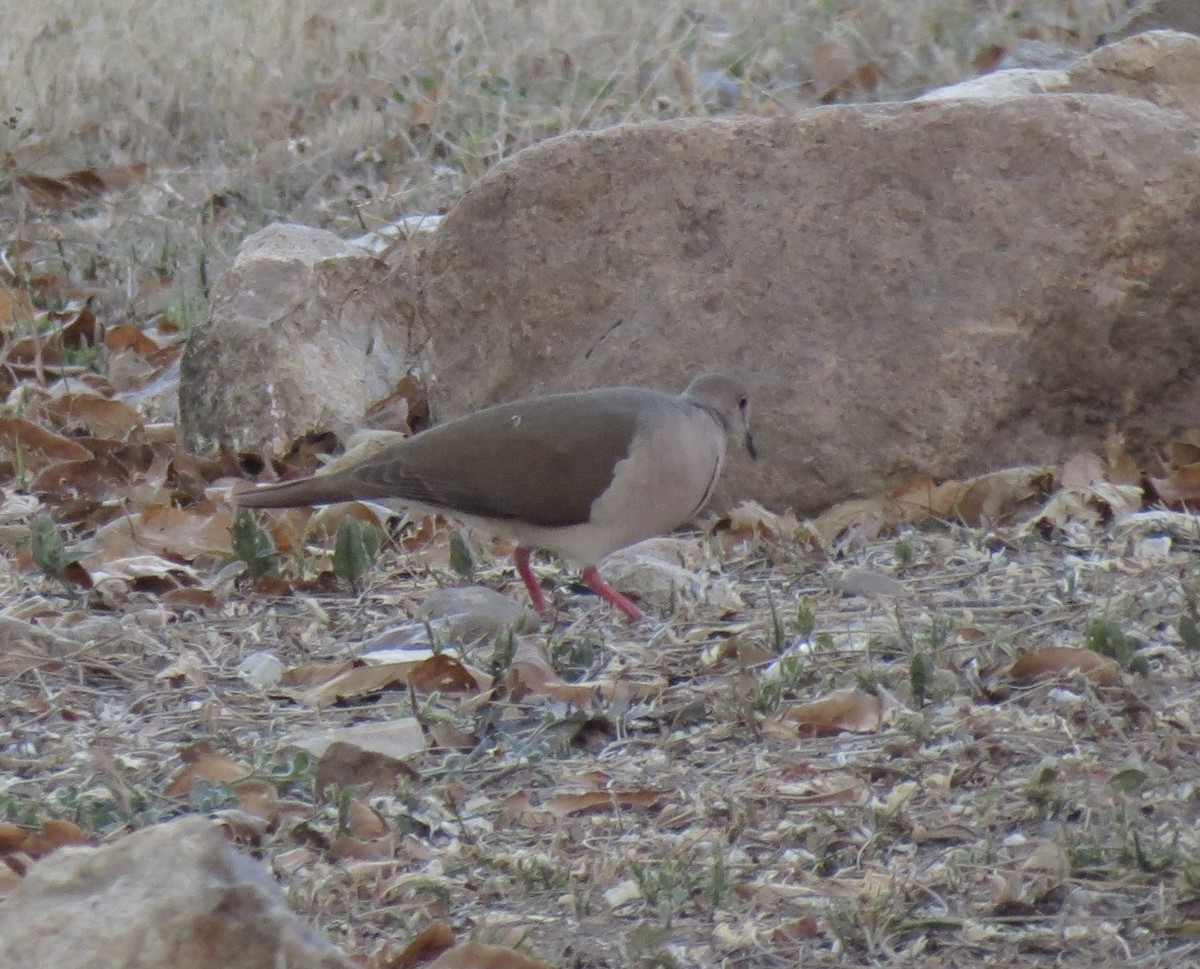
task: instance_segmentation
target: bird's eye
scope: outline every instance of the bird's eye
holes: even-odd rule
[[[748,398],[744,396],[741,396],[738,402],[739,409],[744,410],[748,407]]]

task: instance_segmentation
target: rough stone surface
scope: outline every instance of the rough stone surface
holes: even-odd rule
[[[30,969],[163,969],[277,969],[348,969],[352,964],[290,912],[278,888],[260,864],[239,853],[226,840],[219,827],[207,819],[192,817],[148,828],[101,848],[62,848],[38,863],[0,907],[0,965]]]
[[[522,153],[496,169],[451,212],[425,253],[427,317],[436,322],[435,355],[441,388],[457,413],[525,393],[625,382],[675,387],[696,371],[721,367],[750,378],[762,462],[732,462],[724,492],[810,511],[918,473],[956,475],[1061,457],[1076,447],[1097,445],[1105,423],[1200,418],[1197,248],[1200,165],[1196,125],[1187,117],[1137,99],[1056,93],[988,102],[974,100],[820,109],[793,119],[680,122],[561,138]]]
[[[358,423],[369,404],[390,394],[396,382],[418,358],[420,348],[412,343],[413,295],[415,291],[404,265],[389,267],[372,254],[323,230],[294,225],[270,225],[246,239],[230,272],[217,285],[209,318],[190,338],[181,364],[180,408],[185,442],[195,451],[206,451],[221,442],[248,449],[286,450],[292,441],[313,430],[346,432]]]
[[[1157,30],[1140,34],[1098,49],[1066,70],[1067,88],[1082,93],[1116,94],[1149,102],[1160,107],[1178,110],[1200,122],[1200,36],[1175,30]],[[1200,3],[1195,3],[1196,11],[1200,16]]]
[[[1114,31],[1109,33],[1109,39],[1114,40],[1153,30],[1169,29],[1200,34],[1200,4],[1195,0],[1152,0],[1152,2],[1138,4],[1132,15]]]
[[[430,338],[439,418],[531,393],[626,383],[678,389],[702,369],[725,369],[751,380],[761,461],[732,460],[716,504],[734,495],[809,512],[919,473],[964,476],[1011,464],[1047,462],[1098,443],[1108,422],[1160,439],[1175,426],[1200,423],[1200,249],[1199,38],[1167,32],[1139,36],[1099,50],[1064,70],[1065,87],[1040,94],[822,108],[789,118],[709,119],[631,126],[552,139],[499,164],[467,194],[422,245],[415,280],[397,278],[390,301],[419,298],[414,331]]]
[[[1158,30],[1140,34],[1101,48],[1067,66],[1000,70],[928,92],[916,100],[927,101],[967,98],[996,99],[1038,93],[1078,93],[1117,94],[1185,112],[1200,121],[1200,39],[1189,33],[1171,30]],[[1200,15],[1200,2],[1195,7]]]

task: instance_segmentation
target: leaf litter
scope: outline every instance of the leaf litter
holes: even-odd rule
[[[461,536],[442,520],[399,521],[377,506],[259,516],[249,547],[266,568],[254,581],[234,554],[229,488],[246,477],[309,474],[319,463],[315,444],[279,461],[228,453],[201,459],[180,449],[171,406],[184,330],[162,310],[173,280],[152,272],[128,283],[137,300],[113,313],[110,282],[45,271],[52,258],[0,286],[0,700],[0,893],[10,892],[37,857],[192,812],[211,816],[273,869],[298,911],[367,966],[849,965],[854,964],[1189,964],[1200,948],[1200,749],[1198,731],[1200,433],[1134,443],[1147,456],[1135,461],[1117,430],[1062,465],[1006,469],[965,481],[916,479],[806,522],[747,503],[712,518],[703,532],[639,552],[628,573],[663,619],[630,628],[594,597],[562,592],[554,627],[497,629],[472,637],[423,605],[469,581],[523,603],[504,545]],[[58,220],[146,188],[154,173],[135,166],[56,177],[23,174],[16,188]],[[407,377],[372,413],[374,426],[406,434],[428,420],[421,391]],[[840,48],[821,52],[830,93],[878,85],[890,66],[867,58],[846,73]],[[378,553],[351,518],[381,537]]]
[[[996,482],[924,490],[920,515],[894,491],[831,533],[747,505],[711,522],[705,568],[739,590],[734,614],[702,596],[663,621],[629,628],[596,600],[564,593],[555,629],[429,647],[373,664],[365,644],[385,641],[405,613],[421,616],[420,592],[458,584],[444,527],[394,533],[358,593],[313,591],[303,581],[334,555],[334,536],[298,540],[273,597],[236,578],[220,477],[184,505],[128,504],[132,479],[166,494],[166,444],[127,464],[86,515],[62,522],[63,557],[76,550],[98,587],[71,592],[10,551],[4,612],[13,646],[0,661],[5,691],[3,858],[18,876],[40,852],[190,812],[207,812],[278,867],[301,911],[370,965],[389,966],[421,932],[450,919],[460,943],[472,936],[587,966],[674,956],[698,965],[842,964],[937,951],[951,964],[983,950],[1011,963],[1085,939],[1092,953],[1191,952],[1197,862],[1194,637],[1200,582],[1195,563],[1200,537],[1189,514],[1104,498],[1103,480],[1066,468],[1004,472]],[[501,564],[506,548],[473,544],[478,580],[513,597],[521,585]],[[281,663],[285,685],[254,687],[238,671],[246,657],[265,651]],[[77,496],[69,486],[17,507],[18,522],[57,514]],[[168,597],[166,587],[212,593],[202,610]],[[1064,489],[1100,496],[1062,510]],[[912,670],[921,656],[928,670],[918,703]],[[966,508],[1008,520],[957,521]],[[1130,655],[1146,660],[1148,676],[1132,671]],[[92,453],[87,431],[69,440]],[[14,473],[5,493],[24,494]]]

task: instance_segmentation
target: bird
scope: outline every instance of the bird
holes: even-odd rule
[[[741,380],[709,372],[694,378],[679,395],[641,387],[616,387],[529,397],[490,407],[429,428],[336,471],[234,493],[233,502],[245,508],[279,508],[363,500],[387,501],[419,512],[444,514],[481,533],[505,537],[515,542],[514,563],[536,610],[546,613],[546,599],[529,563],[533,550],[546,550],[581,566],[582,583],[634,622],[644,617],[636,605],[602,578],[596,564],[613,551],[671,531],[690,520],[707,502],[724,464],[728,440],[740,444],[755,461],[758,453],[750,429],[747,391]]]

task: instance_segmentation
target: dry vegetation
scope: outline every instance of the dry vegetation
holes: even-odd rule
[[[704,539],[709,595],[633,628],[580,594],[561,597],[555,629],[532,637],[568,685],[511,672],[504,641],[467,650],[463,662],[500,676],[491,698],[390,685],[325,708],[303,702],[303,692],[248,686],[239,670],[249,655],[266,651],[313,685],[334,674],[306,664],[334,663],[396,625],[415,591],[463,581],[450,566],[445,533],[393,536],[360,595],[325,591],[302,580],[328,563],[328,543],[289,554],[280,598],[240,578],[220,552],[229,509],[204,504],[204,486],[240,469],[190,462],[175,452],[167,390],[180,343],[242,237],[274,218],[354,233],[409,213],[443,210],[493,163],[537,140],[577,128],[694,114],[790,112],[825,101],[904,96],[988,68],[1021,37],[1086,49],[1126,5],[1118,0],[634,3],[0,1],[0,823],[69,819],[91,839],[185,813],[214,812],[273,865],[296,909],[369,965],[386,966],[420,930],[444,922],[459,937],[528,947],[557,966],[1184,965],[1200,960],[1200,794],[1195,789],[1200,534],[1187,514],[1134,515],[1106,530],[1119,501],[1102,488],[1048,527],[898,527],[885,540],[837,544],[793,539],[794,528],[728,528]],[[417,774],[357,796],[290,741],[315,728],[416,718],[441,743],[408,758]],[[40,511],[50,512],[73,554],[95,554],[103,526],[156,504],[174,555],[147,575],[86,592],[28,541]],[[125,409],[88,405],[81,417],[50,404],[63,376],[98,397],[118,397]],[[44,428],[105,464],[88,464],[89,493],[55,464],[81,456],[29,427]],[[521,595],[501,556],[477,547],[485,583]],[[1013,661],[1039,654],[1052,686]],[[813,712],[804,701],[840,695],[840,705]],[[1055,646],[1092,650],[1088,657],[1038,652]]]

